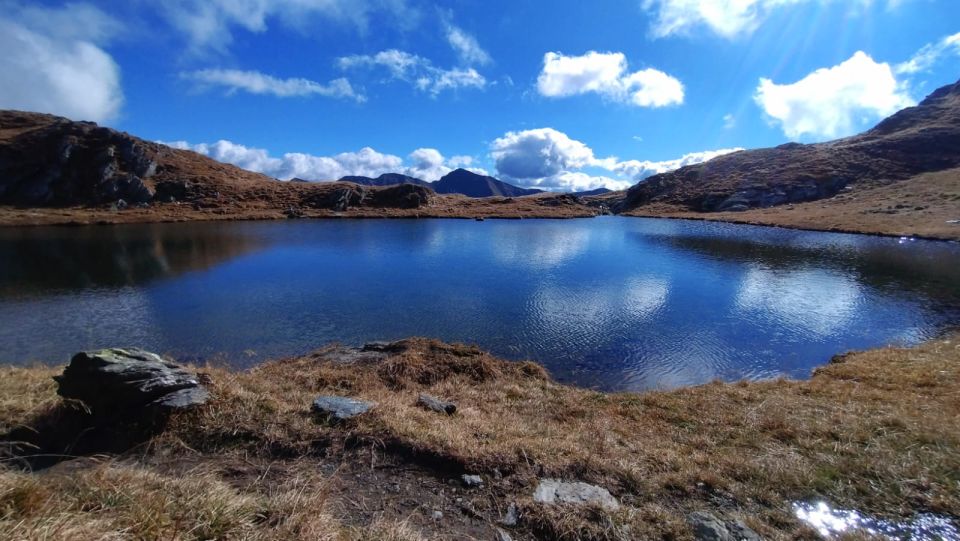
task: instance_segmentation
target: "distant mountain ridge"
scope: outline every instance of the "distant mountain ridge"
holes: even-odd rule
[[[384,186],[400,184],[412,184],[432,188],[432,183],[410,176],[397,173],[386,173],[374,178],[363,176],[345,176],[339,179],[340,182],[351,182],[357,184],[368,186]]]
[[[651,177],[630,188],[614,210],[627,211],[649,204],[671,205],[698,212],[738,211],[825,199],[870,183],[889,183],[908,179],[924,173],[960,167],[960,82],[939,88],[916,106],[901,110],[862,134],[833,141],[813,144],[788,143],[776,147],[741,151],[721,156],[708,161]]]
[[[435,182],[428,182],[417,178],[395,173],[387,173],[375,178],[360,176],[345,176],[339,179],[340,182],[351,182],[357,184],[369,186],[384,186],[398,184],[413,184],[433,189],[437,194],[459,194],[477,198],[494,196],[513,197],[543,193],[541,189],[528,189],[515,186],[490,176],[481,175],[465,169],[460,168],[452,171]]]

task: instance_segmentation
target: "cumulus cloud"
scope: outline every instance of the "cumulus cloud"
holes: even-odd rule
[[[262,95],[272,95],[278,97],[303,97],[316,95],[328,97],[353,99],[359,102],[365,101],[364,96],[356,92],[348,80],[344,78],[335,79],[326,84],[302,78],[281,79],[256,71],[248,71],[229,69],[206,69],[182,73],[181,77],[194,81],[204,86],[220,86],[226,88],[229,94],[239,91]]]
[[[0,48],[3,52],[0,56],[0,108],[19,109],[57,114],[79,120],[108,121],[117,118],[124,101],[119,67],[104,47],[122,28],[120,23],[102,11],[88,4],[68,4],[59,8],[28,6],[15,2],[0,2]]]
[[[491,143],[491,156],[495,161],[497,172],[505,178],[525,186],[551,190],[580,191],[604,187],[614,190],[623,189],[637,181],[655,174],[706,161],[720,155],[743,149],[726,149],[691,153],[677,159],[658,162],[634,160],[621,161],[614,157],[598,158],[589,146],[551,127],[515,132],[509,132]],[[604,170],[615,175],[591,174],[582,169]]]
[[[898,64],[894,69],[897,74],[913,74],[928,71],[945,55],[951,55],[960,56],[960,32],[952,35],[944,37],[940,41],[926,45],[922,48],[908,61]]]
[[[275,21],[288,27],[306,30],[310,22],[320,18],[351,25],[361,30],[366,29],[372,17],[384,14],[403,24],[416,19],[418,13],[408,6],[406,0],[169,0],[159,3],[160,14],[186,37],[191,49],[199,53],[210,51],[225,53],[233,40],[233,34],[238,29],[254,33],[262,33],[268,29],[268,23]]]
[[[454,50],[458,55],[461,61],[466,64],[474,64],[485,65],[491,63],[491,58],[487,52],[481,47],[475,37],[467,33],[461,29],[452,25],[448,25],[446,36],[449,43]]]
[[[883,0],[643,0],[642,7],[655,16],[650,31],[653,37],[659,38],[679,34],[688,34],[697,29],[704,28],[722,37],[730,39],[749,34],[756,30],[772,12],[781,7],[806,3],[836,3],[857,8],[864,7]],[[892,8],[903,2],[903,0],[886,0],[887,6]]]
[[[225,140],[221,140],[211,144],[191,144],[185,141],[165,142],[168,146],[197,152],[222,162],[229,163],[248,170],[262,173],[281,180],[296,178],[314,181],[333,181],[345,176],[359,176],[376,177],[385,173],[401,173],[428,181],[435,181],[456,167],[469,165],[473,160],[465,156],[456,156],[448,160],[436,149],[422,148],[413,151],[408,158],[409,162],[396,155],[381,153],[369,147],[365,147],[355,152],[345,152],[330,156],[319,156],[302,153],[286,153],[279,157],[271,156],[267,150],[251,147]],[[483,169],[471,168],[475,172],[486,174]]]
[[[684,86],[679,80],[661,71],[651,68],[629,73],[625,56],[620,52],[603,53],[591,51],[581,56],[566,56],[560,53],[549,52],[544,55],[543,67],[537,81],[537,89],[541,95],[549,97],[565,97],[588,93],[595,93],[614,100],[642,107],[661,107],[684,103]]]
[[[628,188],[633,182],[622,179],[617,179],[602,175],[592,175],[578,171],[564,171],[557,174],[528,182],[526,186],[552,191],[567,191],[571,192],[588,191],[600,188],[604,188],[612,190],[620,190]]]
[[[565,170],[583,168],[597,163],[592,150],[582,142],[570,138],[564,133],[552,128],[541,128],[515,132],[509,132],[491,143],[491,155],[495,161],[497,172],[513,179],[538,179],[556,175]]]
[[[446,89],[455,90],[461,88],[484,88],[487,84],[487,80],[473,68],[460,68],[444,69],[436,67],[429,59],[400,50],[390,49],[371,55],[353,55],[341,57],[336,61],[340,68],[346,70],[365,67],[385,69],[392,79],[408,82],[421,91],[426,92],[435,97]]]
[[[807,138],[817,140],[829,139],[853,134],[868,124],[915,103],[908,93],[905,84],[898,82],[890,65],[886,63],[879,63],[863,52],[857,52],[849,59],[836,66],[816,70],[797,82],[790,84],[779,84],[762,77],[754,97],[756,102],[772,120],[780,126],[786,136],[793,139]]]
[[[660,161],[638,160],[629,160],[618,162],[611,169],[628,177],[635,181],[642,180],[651,176],[675,170],[687,166],[705,162],[719,156],[743,150],[743,148],[729,148],[689,153],[677,159]]]

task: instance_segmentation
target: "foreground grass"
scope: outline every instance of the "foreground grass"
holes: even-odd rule
[[[904,517],[921,511],[960,516],[960,340],[953,336],[910,349],[882,349],[848,355],[818,370],[810,380],[707,385],[665,392],[608,394],[558,385],[536,364],[503,362],[475,348],[417,339],[401,342],[386,360],[333,363],[329,350],[239,373],[209,368],[215,400],[203,409],[173,417],[165,430],[108,459],[64,462],[38,474],[10,468],[0,472],[0,539],[105,538],[184,539],[371,539],[470,538],[481,526],[490,529],[511,502],[522,511],[514,538],[683,539],[692,537],[684,516],[697,509],[742,520],[768,538],[815,538],[790,512],[791,501],[821,499],[883,517]],[[463,496],[469,517],[431,523],[429,508],[356,520],[357,500],[376,512],[392,497],[380,486],[366,486],[360,479],[363,471],[376,470],[390,482],[407,483],[410,468],[417,468],[424,498],[435,498],[443,481],[465,472],[483,474],[487,486]],[[40,435],[62,426],[71,409],[55,399],[51,368],[4,368],[0,374],[0,425],[6,432],[23,425]],[[533,503],[531,496],[538,476],[583,480],[607,487],[625,506],[614,514],[595,509],[551,509]],[[311,399],[323,392],[375,400],[379,407],[354,422],[336,427],[318,421],[307,412]],[[420,391],[458,401],[460,410],[448,418],[415,406]],[[56,438],[37,438],[40,449],[11,448],[12,460],[33,452],[50,452]],[[55,444],[68,454],[79,448],[75,440]],[[244,463],[259,465],[253,474],[237,474]],[[320,465],[336,464],[328,474]]]

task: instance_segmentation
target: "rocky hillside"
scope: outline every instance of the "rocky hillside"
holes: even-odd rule
[[[917,106],[901,110],[863,134],[830,142],[814,144],[787,143],[778,147],[737,152],[647,179],[630,188],[618,206],[622,212],[650,204],[674,205],[695,212],[738,211],[823,199],[870,184],[895,182],[911,178],[923,173],[960,167],[960,82],[938,89]]]
[[[595,215],[602,211],[575,197],[543,193],[531,198],[493,197],[483,199],[452,195],[439,195],[429,187],[412,183],[397,184],[392,176],[381,177],[387,186],[370,186],[349,182],[285,182],[220,162],[191,151],[176,149],[88,122],[77,122],[51,115],[14,111],[0,111],[0,225],[112,223],[236,219],[263,219],[336,216],[357,217],[578,217]],[[472,183],[471,195],[520,194],[515,187],[465,171],[454,172],[448,182],[439,185]]]
[[[0,111],[0,204],[27,207],[115,206],[121,208],[187,204],[194,208],[216,208],[227,212],[255,209],[282,209],[294,214],[304,209],[343,211],[353,207],[410,209],[426,205],[435,194],[427,188],[409,185],[377,188],[344,183],[306,183],[280,182],[266,176],[221,163],[191,151],[175,149],[88,122],[76,122],[50,115],[12,111]]]

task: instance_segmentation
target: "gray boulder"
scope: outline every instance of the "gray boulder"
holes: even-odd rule
[[[577,505],[597,505],[608,510],[617,510],[621,504],[604,488],[581,482],[566,482],[555,479],[541,479],[536,489],[533,497],[536,502],[547,504],[565,503]]]
[[[376,403],[351,398],[335,396],[320,396],[314,400],[312,407],[313,411],[319,414],[324,415],[333,420],[340,421],[350,419],[367,412],[375,407]]]
[[[688,517],[688,522],[693,530],[695,538],[699,541],[763,541],[759,535],[739,520],[723,520],[710,513],[701,511],[692,513]]]
[[[64,397],[82,401],[95,413],[135,414],[145,409],[180,410],[204,404],[209,398],[209,392],[200,383],[195,375],[172,363],[166,361],[156,354],[135,348],[125,349],[112,348],[77,353],[62,374],[54,377],[58,384],[58,394]]]

